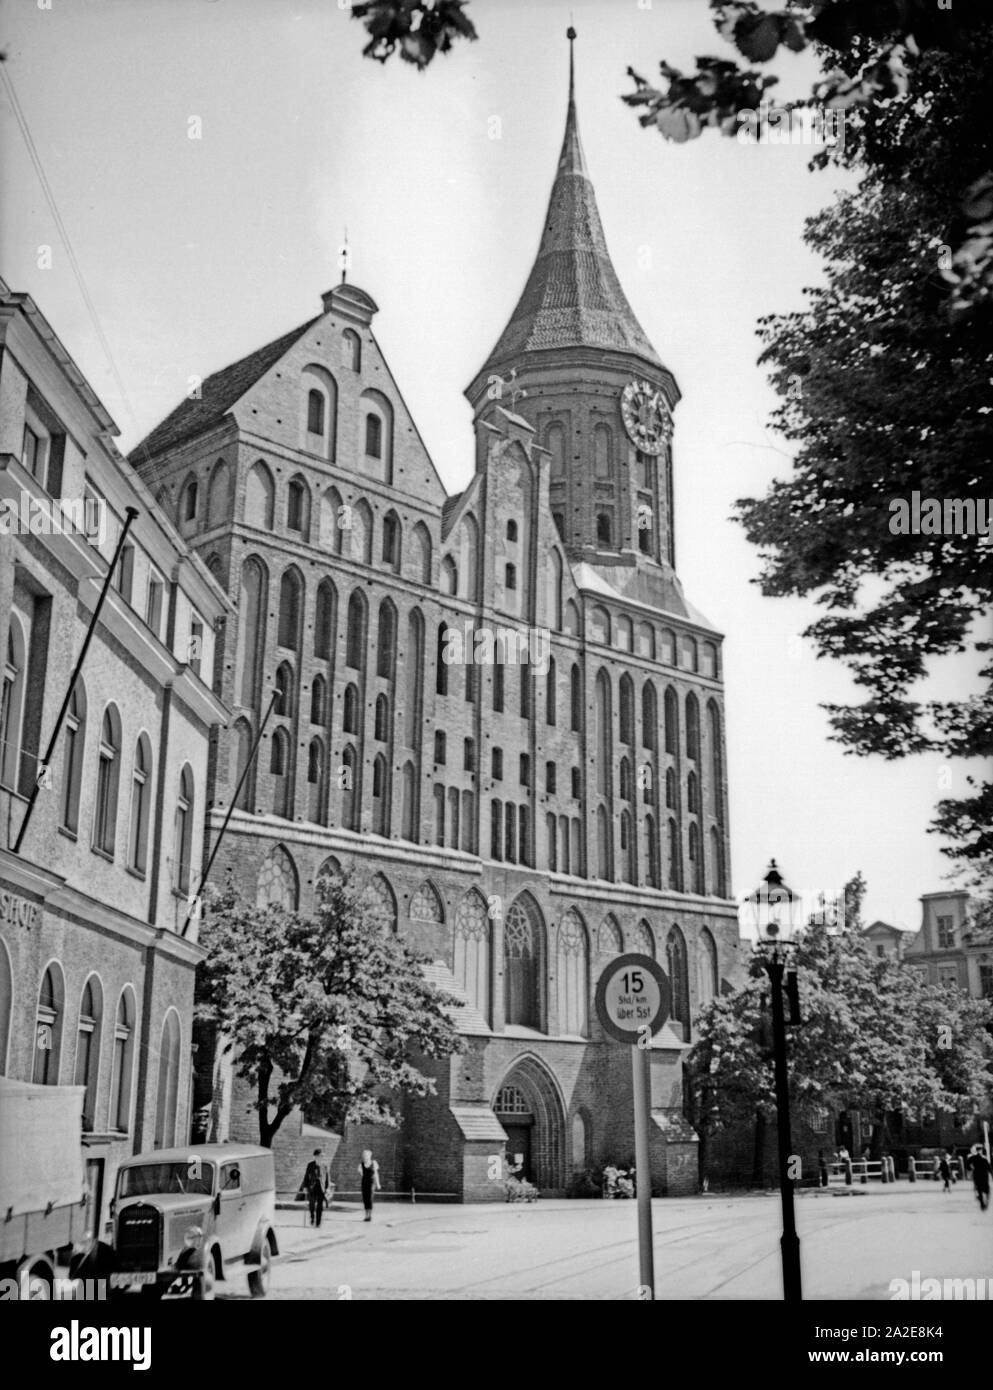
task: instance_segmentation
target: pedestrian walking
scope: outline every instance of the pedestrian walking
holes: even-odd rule
[[[951,1170],[947,1154],[943,1153],[938,1160],[938,1171],[943,1183],[943,1192],[950,1192]]]
[[[313,1152],[313,1156],[306,1168],[302,1186],[307,1198],[309,1211],[309,1224],[316,1227],[321,1225],[330,1180],[328,1167],[321,1162],[322,1151],[318,1149]]]
[[[374,1159],[371,1150],[367,1149],[362,1151],[361,1161],[359,1167],[363,1205],[365,1209],[364,1221],[372,1221],[373,1197],[374,1191],[381,1191],[378,1162]]]
[[[970,1152],[967,1162],[967,1167],[971,1173],[975,1191],[981,1210],[985,1211],[988,1207],[990,1196],[990,1187],[991,1165],[982,1146],[976,1144]]]

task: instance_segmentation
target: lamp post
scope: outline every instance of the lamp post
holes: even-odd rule
[[[781,1240],[784,1302],[791,1303],[802,1301],[799,1239],[796,1230],[793,1185],[790,1169],[791,1145],[789,1091],[786,1050],[786,1025],[783,988],[789,949],[794,946],[793,933],[800,907],[799,900],[786,885],[773,860],[760,887],[745,900],[752,912],[757,933],[755,948],[769,977],[772,1007],[779,1173],[783,1230]]]

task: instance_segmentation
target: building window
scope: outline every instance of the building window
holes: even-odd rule
[[[491,803],[491,833],[490,858],[499,862],[502,858],[502,801],[495,798]]]
[[[463,767],[465,771],[470,772],[475,770],[474,740],[471,738],[465,738],[463,748]]]
[[[156,1102],[156,1115],[153,1148],[170,1147],[174,1144],[178,1103],[181,1044],[181,1035],[178,1017],[174,1010],[170,1010],[163,1024],[159,1056],[158,1082]]]
[[[609,547],[611,544],[611,523],[609,515],[605,513],[597,514],[596,525],[597,544]]]
[[[320,739],[311,740],[308,751],[308,820],[320,824],[324,824],[324,804],[325,762],[324,747]]]
[[[377,675],[384,679],[390,679],[393,675],[396,653],[397,623],[397,611],[390,600],[386,600],[380,605],[378,624],[377,653]]]
[[[521,786],[530,787],[531,779],[531,768],[530,755],[526,753],[521,753],[519,760],[519,779]]]
[[[82,768],[84,751],[86,703],[85,692],[81,680],[77,680],[72,692],[66,718],[64,740],[61,817],[62,826],[73,834],[77,831]]]
[[[346,637],[346,666],[356,670],[361,670],[363,666],[365,647],[365,606],[363,598],[359,590],[354,590],[349,600]]]
[[[494,747],[491,752],[491,775],[493,780],[497,781],[501,781],[503,777],[503,753],[501,748]]]
[[[379,417],[369,413],[366,418],[365,443],[365,452],[367,456],[378,459],[382,457],[382,423]]]
[[[505,672],[503,663],[497,655],[493,669],[493,712],[503,712],[505,701]]]
[[[579,768],[571,768],[571,794],[573,799],[579,799],[581,794],[581,776]]]
[[[129,988],[121,993],[116,1016],[113,1051],[109,1116],[111,1129],[123,1133],[128,1132],[130,1120],[131,1078],[133,1067],[133,1050],[134,1016]]]
[[[319,675],[314,678],[311,691],[310,723],[322,726],[326,721],[326,695],[327,687],[324,678]]]
[[[448,695],[448,666],[444,658],[447,648],[446,636],[448,631],[448,626],[444,622],[439,625],[437,633],[436,658],[436,694],[443,695]]]
[[[980,994],[983,999],[993,999],[993,965],[989,964],[981,964],[979,968],[980,990]]]
[[[504,857],[506,861],[512,863],[517,862],[517,815],[516,806],[508,803],[504,809]]]
[[[515,591],[517,586],[516,573],[516,567],[513,563],[508,563],[505,568],[505,586],[508,591]]]
[[[391,512],[385,517],[383,527],[382,554],[383,562],[391,567],[394,571],[399,568],[400,558],[400,523],[395,514]]]
[[[99,1067],[101,1032],[101,1011],[99,987],[92,976],[86,983],[81,1001],[77,1030],[77,1045],[74,1084],[85,1089],[82,1112],[82,1132],[91,1132],[95,1129],[96,1097]]]
[[[667,968],[672,992],[671,1021],[678,1036],[682,1036],[683,1041],[689,1041],[689,1031],[690,1023],[687,960],[685,943],[681,932],[677,927],[673,927],[668,936],[666,946]]]
[[[541,953],[539,932],[533,914],[518,900],[511,906],[506,918],[504,932],[504,955],[505,1021],[508,1026],[522,1026],[537,1030],[541,1027],[540,987],[541,973]],[[506,1098],[502,1092],[497,1105]]]
[[[302,582],[296,570],[286,570],[281,579],[278,625],[278,644],[284,648],[295,649],[298,645],[300,627]]]
[[[314,656],[320,659],[330,659],[333,652],[336,622],[337,593],[331,579],[323,579],[318,587],[316,600],[313,644]]]
[[[346,688],[344,694],[343,725],[343,732],[356,735],[359,731],[358,706],[358,694],[357,687],[353,684],[349,684]]]
[[[304,531],[305,517],[305,485],[298,479],[293,479],[288,486],[287,513],[287,525],[289,529],[299,532]]]
[[[190,522],[195,520],[197,512],[198,494],[198,482],[192,478],[187,484],[182,497],[180,514],[184,522]]]
[[[2,692],[0,696],[0,778],[6,785],[16,788],[19,780],[20,746],[24,699],[26,655],[26,646],[22,627],[12,613],[8,630],[6,661],[4,666]]]
[[[147,845],[150,814],[151,780],[151,749],[149,739],[143,734],[139,739],[135,749],[130,818],[129,851],[129,867],[135,872],[144,875],[147,867]]]
[[[517,542],[518,538],[518,526],[516,520],[508,520],[506,528],[506,537],[509,542]]]
[[[582,711],[582,683],[580,669],[577,663],[571,667],[570,680],[570,702],[571,730],[578,733],[581,729]]]
[[[113,855],[115,849],[121,741],[119,716],[115,706],[109,705],[103,716],[99,749],[93,841],[94,848],[108,855]]]
[[[43,439],[33,430],[29,426],[25,426],[23,435],[21,461],[24,468],[39,481],[43,483],[45,452]]]
[[[178,893],[189,894],[191,879],[191,869],[194,787],[192,769],[186,764],[181,771],[174,826],[174,887]]]
[[[134,547],[129,544],[125,544],[120,553],[114,579],[114,586],[125,601],[130,604],[132,595],[134,562]]]
[[[686,700],[686,754],[688,759],[695,761],[699,759],[700,750],[699,727],[699,705],[694,695],[689,694]]]
[[[204,625],[202,620],[195,612],[191,617],[189,648],[189,667],[198,678],[201,674],[204,637]]]
[[[435,828],[436,844],[443,847],[445,843],[445,788],[439,784],[435,784],[433,791],[435,815]]]
[[[445,765],[446,761],[446,736],[444,732],[440,731],[436,731],[434,737],[434,762],[438,765]]]
[[[39,994],[36,1018],[35,1046],[32,1079],[35,1085],[58,1085],[64,1005],[64,988],[61,971],[55,963],[46,969]]]
[[[953,948],[955,944],[954,917],[945,915],[936,917],[938,940],[938,948]]]
[[[307,422],[307,433],[323,436],[325,427],[325,404],[323,395],[318,389],[310,389],[308,393]]]
[[[532,680],[529,667],[522,665],[520,675],[520,714],[522,718],[530,718],[532,710]]]
[[[376,699],[374,721],[374,739],[381,742],[385,742],[389,735],[389,703],[385,694],[379,694]]]

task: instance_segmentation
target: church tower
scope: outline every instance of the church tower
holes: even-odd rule
[[[534,428],[548,458],[550,508],[570,559],[600,566],[632,566],[646,560],[671,572],[674,566],[671,416],[680,394],[672,373],[665,367],[633,313],[610,258],[579,135],[576,107],[573,47],[576,32],[570,28],[569,92],[565,133],[536,259],[511,319],[466,393],[478,422],[492,420],[495,405],[511,405]]]

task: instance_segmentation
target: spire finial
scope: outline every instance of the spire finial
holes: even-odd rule
[[[570,44],[569,57],[569,99],[571,103],[574,99],[574,42],[577,36],[575,29],[571,23],[567,31],[567,38]]]
[[[341,283],[345,284],[347,280],[347,274],[350,267],[351,255],[348,239],[348,230],[346,225],[344,229],[344,240],[339,252],[339,264],[341,271]]]

